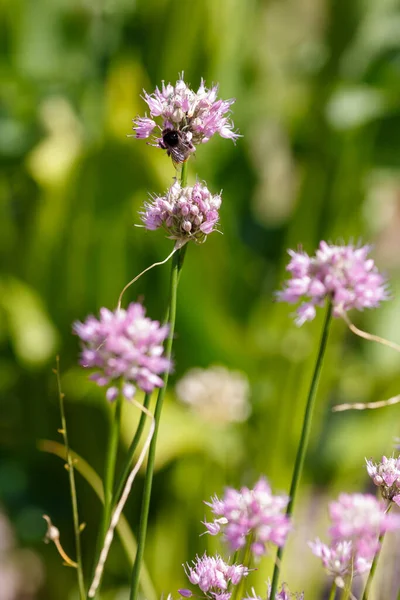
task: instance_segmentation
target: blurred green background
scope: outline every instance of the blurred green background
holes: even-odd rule
[[[222,493],[225,485],[253,485],[261,473],[267,476],[276,492],[288,489],[305,400],[323,316],[297,330],[288,306],[274,304],[274,291],[282,285],[288,248],[300,245],[312,253],[320,239],[374,243],[373,258],[390,279],[393,298],[378,310],[353,317],[359,326],[400,342],[400,8],[397,0],[39,0],[1,3],[0,172],[0,445],[0,507],[11,521],[17,546],[0,555],[0,571],[12,557],[25,573],[21,553],[35,562],[36,583],[24,594],[0,595],[0,599],[77,599],[75,573],[62,565],[53,545],[45,546],[43,512],[52,516],[67,552],[74,555],[68,477],[61,460],[37,449],[39,439],[62,441],[55,378],[52,371],[59,353],[71,444],[101,475],[110,416],[103,394],[77,366],[78,344],[70,325],[103,306],[114,307],[123,285],[149,264],[166,257],[172,246],[163,233],[134,228],[148,192],[161,193],[171,184],[174,168],[164,153],[130,137],[132,117],[145,112],[141,89],[152,91],[162,80],[175,82],[181,71],[196,90],[202,78],[219,84],[221,98],[236,97],[232,118],[243,136],[236,145],[216,137],[200,148],[189,166],[189,180],[204,179],[215,193],[222,188],[221,235],[211,235],[205,245],[188,248],[179,294],[174,373],[162,422],[146,559],[157,597],[187,585],[181,564],[199,553],[220,549],[215,538],[200,536],[209,496]],[[326,540],[326,505],[340,491],[367,491],[364,456],[376,458],[393,451],[393,437],[399,434],[397,406],[373,412],[332,414],[333,403],[382,400],[400,392],[397,354],[353,337],[342,322],[335,322],[325,363],[296,520],[282,575],[294,591],[305,590],[307,600],[322,597],[326,578],[305,542],[317,535]],[[252,414],[245,424],[221,427],[204,423],[177,402],[173,385],[191,367],[219,364],[247,373],[251,386]],[[166,305],[169,265],[151,271],[128,291],[125,301],[143,298],[150,317],[161,319]],[[81,518],[87,525],[82,538],[86,574],[90,569],[100,505],[89,485],[77,474]],[[115,540],[101,596],[105,600],[126,598],[130,569],[119,541]],[[271,561],[264,559],[247,583],[265,597],[265,582],[271,574]],[[136,532],[143,476],[137,480],[125,513]],[[136,410],[126,405],[121,457],[134,431]],[[375,598],[393,598],[393,578],[386,576]],[[395,546],[391,555],[394,562],[400,558]]]

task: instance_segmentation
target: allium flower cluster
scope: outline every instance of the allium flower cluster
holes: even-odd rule
[[[329,512],[332,525],[329,530],[331,541],[330,545],[325,545],[318,539],[309,543],[313,553],[322,560],[323,565],[327,571],[340,581],[349,573],[356,575],[363,573],[370,568],[373,558],[379,547],[378,536],[387,531],[400,528],[399,516],[387,514],[384,503],[378,501],[374,496],[367,494],[341,494],[338,500],[330,503]]]
[[[247,379],[242,373],[229,370],[221,366],[213,366],[206,369],[195,368],[188,371],[178,383],[176,387],[177,394],[181,401],[190,406],[195,413],[211,423],[221,425],[236,422],[242,422],[247,418],[250,412],[249,398],[249,384]]]
[[[346,539],[352,539],[357,540],[369,538],[376,538],[381,534],[398,528],[400,524],[398,515],[390,514],[386,513],[386,507],[384,503],[378,500],[372,494],[346,494],[344,493],[340,495],[338,501],[330,502],[329,512],[332,525],[330,529],[330,534],[335,540]]]
[[[207,235],[214,231],[218,222],[219,216],[218,212],[222,201],[220,195],[212,195],[206,186],[198,183],[191,187],[182,187],[177,180],[163,197],[154,197],[153,201],[145,204],[145,211],[141,212],[142,219],[147,229],[152,230],[162,227],[168,232],[170,238],[184,242],[192,240],[198,243],[204,242]]]
[[[366,460],[367,467],[367,471],[376,486],[380,487],[383,498],[393,501],[400,506],[400,457],[396,458],[383,456],[381,463],[374,463],[370,460]]]
[[[118,384],[122,383],[122,392],[126,399],[130,399],[134,396],[137,386],[146,393],[151,392],[156,387],[162,387],[163,383],[160,375],[170,368],[170,361],[163,356],[163,343],[169,333],[169,325],[163,325],[145,316],[145,310],[140,303],[131,303],[127,309],[118,309],[113,312],[105,308],[100,309],[100,319],[90,315],[85,322],[74,322],[73,330],[80,338],[82,342],[82,351],[80,359],[80,363],[83,367],[97,370],[91,377],[98,385],[108,387],[106,396],[109,401],[115,400],[119,393]]]
[[[372,259],[367,257],[371,248],[368,246],[356,247],[352,245],[342,246],[329,245],[322,240],[314,258],[303,252],[289,251],[291,259],[286,269],[291,273],[292,277],[286,284],[285,289],[277,294],[278,300],[290,303],[295,303],[305,300],[297,309],[296,323],[300,326],[305,322],[314,319],[316,312],[316,306],[322,306],[327,297],[331,300],[333,307],[333,313],[336,317],[353,308],[360,310],[376,307],[384,300],[388,298],[384,277],[379,273]]]
[[[309,545],[315,555],[321,559],[324,567],[328,573],[340,578],[343,580],[348,573],[353,572],[355,575],[360,574],[370,569],[372,558],[366,558],[357,552],[352,541],[348,540],[335,542],[331,542],[330,546],[323,543],[317,538],[314,542],[309,542]]]
[[[215,535],[222,531],[230,547],[234,551],[245,546],[247,536],[252,535],[252,540],[251,550],[255,556],[260,556],[266,553],[266,545],[270,542],[278,546],[284,545],[288,533],[291,527],[290,519],[283,512],[290,499],[286,496],[273,496],[269,484],[265,478],[260,478],[252,490],[244,486],[240,491],[228,487],[222,499],[215,497],[210,503],[206,503],[217,517],[213,522],[204,524],[211,535]]]
[[[287,585],[284,583],[281,588],[281,590],[276,592],[274,600],[304,600],[304,593],[299,594],[295,594],[291,593]],[[252,596],[248,595],[244,600],[265,600],[261,596],[257,595],[253,587],[252,589]],[[271,586],[269,582],[268,586],[268,590],[266,600],[271,600]]]
[[[144,91],[144,99],[148,106],[151,118],[145,117],[138,117],[133,120],[133,128],[136,138],[149,138],[157,127],[160,135],[155,137],[155,144],[166,150],[166,145],[163,138],[166,131],[178,131],[181,138],[180,142],[192,153],[196,145],[207,142],[217,132],[222,138],[229,138],[234,141],[240,136],[233,131],[233,124],[229,118],[230,107],[235,101],[234,99],[226,100],[217,99],[218,86],[214,86],[210,89],[206,88],[203,79],[196,93],[180,78],[174,86],[163,82],[161,90],[157,87],[153,93],[149,94]],[[161,125],[157,124],[154,118],[161,118]]]
[[[195,561],[193,561],[193,566],[186,565],[185,572],[191,584],[197,585],[200,589],[208,598],[212,598],[216,600],[229,600],[232,591],[228,591],[229,584],[236,585],[240,582],[242,578],[247,576],[249,572],[248,568],[240,564],[228,565],[218,554],[214,557],[209,557],[206,553],[201,557],[197,556]],[[180,589],[181,596],[190,597],[193,595],[190,590]]]

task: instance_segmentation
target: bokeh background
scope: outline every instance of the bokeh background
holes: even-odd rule
[[[243,137],[236,143],[216,138],[200,148],[189,166],[190,181],[203,178],[216,193],[222,188],[221,235],[211,235],[205,245],[188,248],[179,294],[174,373],[162,421],[146,560],[152,582],[145,600],[154,600],[187,585],[181,564],[205,550],[219,549],[216,539],[202,535],[206,500],[228,485],[252,484],[264,473],[277,492],[288,489],[305,399],[323,316],[299,329],[293,323],[290,306],[274,304],[274,291],[282,285],[288,248],[300,245],[312,253],[320,239],[373,243],[375,261],[389,276],[393,298],[378,310],[353,317],[361,328],[400,341],[400,12],[397,0],[39,0],[2,2],[0,116],[0,353],[0,495],[1,501],[0,600],[77,599],[74,571],[63,566],[53,546],[45,546],[43,513],[49,514],[59,529],[66,551],[74,554],[68,478],[61,459],[40,450],[40,439],[62,442],[54,366],[59,353],[72,448],[102,474],[110,413],[103,394],[77,366],[78,345],[70,324],[103,306],[114,307],[123,285],[146,266],[167,256],[172,246],[162,233],[135,228],[139,211],[149,192],[161,193],[170,185],[175,170],[163,152],[129,137],[132,117],[145,112],[141,89],[151,90],[163,80],[175,82],[182,71],[195,89],[203,76],[208,84],[219,81],[221,98],[236,97],[233,118]],[[363,459],[391,453],[398,430],[398,407],[360,413],[332,414],[335,403],[386,399],[400,392],[399,355],[354,337],[341,322],[334,322],[323,373],[294,532],[282,573],[293,591],[305,590],[307,600],[322,599],[327,580],[305,540],[325,535],[327,502],[340,492],[369,490]],[[245,373],[250,381],[252,412],[246,423],[226,425],[204,421],[177,401],[174,385],[190,367],[218,364]],[[169,265],[148,272],[127,294],[126,301],[143,298],[151,318],[162,318],[166,305]],[[87,525],[82,537],[86,575],[90,569],[101,505],[89,484],[77,474],[80,516]],[[117,539],[110,557],[102,595],[103,600],[128,598],[129,560]],[[399,558],[398,541],[381,565],[385,570],[376,600],[394,598],[395,582],[389,571]],[[143,477],[139,478],[124,514],[136,532]],[[262,595],[271,572],[271,560],[266,559],[248,581]],[[125,406],[121,459],[135,429],[136,411]]]

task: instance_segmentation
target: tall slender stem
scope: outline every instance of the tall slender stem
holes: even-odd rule
[[[161,414],[166,388],[168,383],[169,373],[166,371],[163,378],[163,387],[160,388],[158,395],[154,414],[155,424],[154,432],[150,446],[144,485],[138,537],[138,547],[132,573],[132,580],[130,594],[130,600],[137,600],[141,565],[143,558],[147,531],[147,527],[150,504],[154,465],[158,431]],[[166,314],[169,321],[170,328],[166,346],[166,357],[171,360],[176,314],[177,290],[181,271],[186,251],[186,244],[173,255],[171,271],[169,301]],[[181,187],[187,186],[188,163],[184,162],[181,167],[180,178]]]
[[[244,551],[242,563],[241,564],[246,567],[250,569],[251,562],[252,556],[251,548],[253,543],[253,535],[250,534],[247,541]],[[231,600],[238,600],[244,597],[242,593],[245,581],[245,577],[242,577],[238,585],[234,587],[232,593]],[[232,564],[235,564],[237,557],[237,553],[235,553],[235,557]]]
[[[115,476],[115,469],[120,431],[120,427],[122,407],[123,398],[121,392],[115,402],[115,408],[112,420],[107,452],[104,479],[104,505],[102,518],[98,534],[95,555],[94,568],[96,567],[108,526],[110,522],[113,503],[114,480]]]
[[[380,554],[380,550],[378,550],[375,555],[373,560],[369,574],[367,580],[364,592],[362,598],[362,600],[368,600],[371,589],[372,582],[374,577],[377,566],[378,561]],[[384,537],[384,533],[382,533],[379,537],[379,544],[381,545],[383,541]]]
[[[324,323],[316,362],[308,395],[301,435],[296,457],[289,494],[290,498],[286,512],[287,517],[291,517],[293,513],[294,503],[297,491],[301,477],[309,439],[317,389],[328,338],[332,314],[332,305],[329,301],[327,309]],[[282,559],[284,551],[284,546],[278,549],[273,574],[270,597],[274,599],[277,590]]]
[[[135,434],[128,450],[126,461],[121,475],[116,486],[116,490],[113,496],[112,506],[114,506],[118,501],[131,470],[134,454],[139,443],[145,424],[146,418],[146,414],[142,411],[140,418]],[[148,393],[144,396],[143,407],[148,408],[150,403],[151,395],[152,394]]]
[[[80,600],[85,600],[86,594],[83,574],[82,557],[80,534],[81,533],[79,519],[74,469],[74,462],[70,450],[68,436],[66,419],[64,407],[64,395],[61,388],[59,356],[56,357],[56,372],[61,418],[61,423],[62,427],[61,432],[63,436],[66,453],[67,462],[72,505],[73,520],[75,541],[78,585]]]
[[[335,600],[335,598],[337,587],[335,581],[333,581],[328,600]]]
[[[106,465],[104,479],[104,499],[105,497],[104,512],[102,526],[102,534],[103,538],[108,527],[110,519],[112,508],[113,495],[114,487],[115,469],[120,431],[122,403],[122,394],[119,394],[116,403],[114,416],[111,427],[108,449],[106,459]]]
[[[379,535],[379,547],[374,557],[368,577],[363,595],[361,600],[368,600],[371,587],[377,566],[385,534],[385,531]],[[392,504],[389,499],[387,507],[386,513],[390,511]],[[399,594],[400,597],[400,591]]]
[[[163,385],[159,391],[154,414],[155,422],[155,429],[149,450],[148,461],[145,478],[138,537],[138,548],[132,574],[132,580],[130,594],[130,600],[137,600],[138,595],[139,579],[141,564],[143,559],[146,536],[154,468],[155,455],[158,431],[162,407],[168,380],[168,371],[164,374]],[[172,348],[175,324],[176,312],[177,291],[180,273],[182,268],[186,247],[185,245],[173,255],[170,285],[169,312],[169,320],[170,330],[166,345],[166,357],[170,360],[172,353]]]

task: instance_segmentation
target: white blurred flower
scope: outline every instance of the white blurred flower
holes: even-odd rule
[[[42,563],[37,554],[30,550],[26,549],[17,548],[14,535],[11,524],[5,514],[0,511],[0,600],[33,600],[37,597],[37,593],[43,582],[44,578],[44,571]]]
[[[15,547],[15,540],[13,531],[10,523],[8,519],[4,513],[0,512],[0,557],[5,553],[11,548]]]
[[[246,420],[250,413],[249,395],[250,391],[248,380],[244,374],[236,371],[231,371],[221,366],[212,366],[207,369],[196,368],[189,370],[177,384],[176,391],[178,396],[181,401],[191,407],[192,411],[204,419],[213,423],[222,425],[234,422],[242,422]]]

